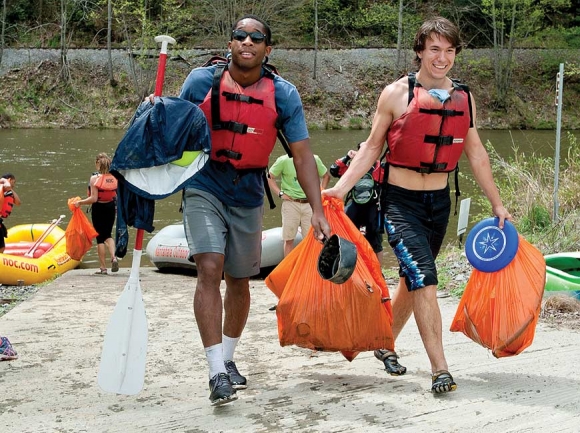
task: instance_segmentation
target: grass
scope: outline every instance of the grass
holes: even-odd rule
[[[515,227],[522,236],[545,255],[557,252],[574,251],[580,250],[580,210],[577,205],[580,201],[580,153],[575,136],[568,132],[565,139],[570,140],[569,153],[561,160],[558,183],[558,198],[559,206],[557,219],[554,215],[554,191],[555,163],[554,158],[539,157],[533,154],[527,156],[515,148],[513,157],[507,160],[499,156],[488,143],[487,147],[494,174],[504,205],[511,213]],[[463,293],[471,272],[471,267],[466,258],[462,248],[450,244],[443,249],[437,259],[437,265],[439,280],[439,290],[447,290],[454,296],[460,297]],[[483,212],[474,219],[482,219],[492,214],[489,202],[482,196],[478,200]]]

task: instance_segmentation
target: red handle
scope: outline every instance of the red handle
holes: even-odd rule
[[[175,45],[175,40],[169,36],[163,35],[155,37],[155,42],[162,44],[159,57],[154,96],[161,96],[162,94],[167,57],[167,45],[170,43]],[[142,246],[144,234],[144,229],[137,229],[136,239],[135,244],[135,250],[142,250]]]
[[[161,46],[159,58],[154,96],[161,96],[162,94],[163,85],[166,66],[167,54],[167,48],[168,44],[175,44],[176,42],[172,37],[165,35],[162,35],[155,37],[155,42],[163,44]]]
[[[167,58],[167,54],[162,52],[159,57],[158,70],[157,68],[156,84],[154,96],[161,96],[162,94],[163,85]]]

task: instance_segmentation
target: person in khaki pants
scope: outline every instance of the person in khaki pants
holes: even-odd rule
[[[311,223],[312,211],[305,194],[297,180],[296,170],[293,159],[287,155],[283,155],[278,158],[269,170],[269,176],[268,180],[270,189],[282,200],[282,236],[284,243],[284,258],[294,249],[294,242],[299,226],[304,237],[310,228]],[[323,163],[318,155],[314,155],[322,189],[326,188],[330,180],[330,176],[326,167]],[[282,180],[278,187],[277,178]]]

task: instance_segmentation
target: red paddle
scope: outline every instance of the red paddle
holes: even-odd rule
[[[98,377],[98,385],[105,391],[120,394],[133,395],[140,392],[144,384],[148,334],[147,319],[139,281],[139,271],[142,253],[144,230],[139,228],[136,235],[135,248],[133,253],[132,266],[129,279],[120,297],[110,318],[105,335]],[[163,35],[155,37],[155,41],[162,44],[159,59],[156,81],[155,96],[161,96],[164,78],[168,43],[175,44],[175,40],[168,36]]]

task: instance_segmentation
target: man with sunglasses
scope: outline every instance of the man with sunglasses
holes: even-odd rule
[[[197,265],[197,284],[194,299],[194,313],[209,366],[210,401],[212,405],[221,405],[237,399],[236,390],[247,388],[247,379],[240,374],[234,361],[234,351],[247,321],[250,305],[249,278],[259,273],[265,179],[264,175],[279,130],[286,138],[293,156],[299,182],[313,210],[312,221],[315,236],[320,240],[331,234],[322,208],[318,172],[310,144],[301,100],[295,86],[275,74],[266,64],[272,49],[270,27],[258,17],[247,14],[234,24],[228,45],[229,61],[193,69],[183,84],[180,97],[199,105],[207,117],[211,130],[212,146],[210,160],[185,189],[183,203],[184,223],[191,257]],[[223,307],[220,287],[223,273],[226,285]]]
[[[504,207],[493,178],[489,158],[477,131],[475,102],[468,88],[447,76],[454,64],[455,56],[463,49],[458,27],[445,18],[435,17],[424,22],[416,34],[414,42],[415,62],[419,71],[401,78],[386,87],[380,95],[369,137],[351,162],[349,168],[333,188],[323,191],[323,195],[343,198],[361,176],[368,171],[382,153],[386,141],[388,147],[386,177],[383,193],[384,223],[390,245],[399,263],[399,283],[393,297],[393,334],[396,340],[409,318],[413,314],[431,365],[431,391],[436,394],[454,391],[457,386],[449,371],[442,340],[442,320],[436,294],[438,282],[435,260],[441,248],[447,227],[451,208],[449,173],[456,172],[459,157],[465,153],[475,178],[491,204],[493,213],[498,217],[500,229],[511,215]],[[390,375],[404,375],[407,369],[399,364],[397,354],[390,350],[377,350],[374,355],[381,361]]]

